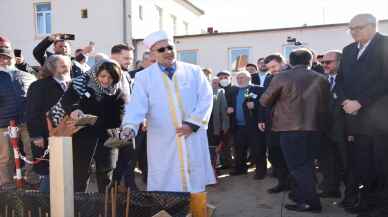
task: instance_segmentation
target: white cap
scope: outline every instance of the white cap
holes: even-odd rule
[[[169,36],[167,32],[162,30],[163,31],[160,31],[154,32],[149,35],[146,37],[145,38],[143,42],[145,46],[149,49],[155,44],[160,41],[167,40],[173,42],[173,40],[171,36]]]

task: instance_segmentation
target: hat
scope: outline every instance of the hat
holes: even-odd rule
[[[167,40],[173,42],[173,38],[169,35],[168,34],[167,32],[162,30],[163,31],[160,31],[154,32],[147,36],[143,41],[144,45],[149,49],[155,44],[160,41]]]
[[[3,47],[0,47],[0,55],[8,56],[9,58],[13,58],[13,53],[11,49],[11,48],[5,46],[1,46]]]
[[[218,72],[216,76],[226,75],[231,76],[231,73],[227,70],[223,70],[219,72]]]

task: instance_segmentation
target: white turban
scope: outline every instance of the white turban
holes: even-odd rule
[[[173,38],[166,32],[162,30],[163,31],[160,31],[154,32],[149,35],[146,37],[145,38],[143,42],[146,48],[151,49],[151,47],[155,44],[160,41],[167,40],[171,42],[173,42]]]

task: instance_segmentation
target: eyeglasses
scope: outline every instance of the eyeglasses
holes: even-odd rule
[[[335,62],[335,60],[327,60],[325,61],[321,61],[322,64],[332,64],[330,63]]]
[[[174,47],[170,45],[169,46],[163,47],[157,49],[157,52],[162,53],[163,53],[167,50],[170,51],[174,50]]]

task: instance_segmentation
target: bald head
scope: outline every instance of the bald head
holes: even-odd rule
[[[372,39],[375,34],[377,30],[377,19],[371,14],[359,14],[357,15],[351,19],[349,27],[352,36],[355,41],[362,44],[366,44],[368,41]]]

